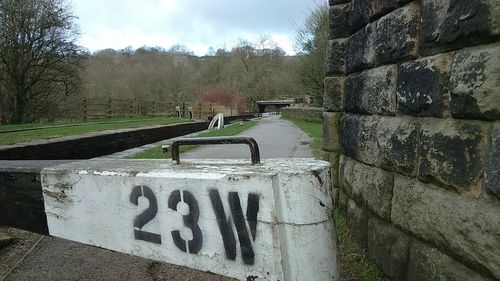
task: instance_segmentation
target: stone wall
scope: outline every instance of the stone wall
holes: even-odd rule
[[[332,163],[337,204],[346,216],[354,237],[387,276],[394,280],[500,280],[500,0],[384,0],[330,0],[330,29],[327,54],[324,105],[324,126],[323,158]]]
[[[283,117],[287,118],[298,119],[315,122],[321,122],[323,119],[323,110],[320,108],[311,107],[305,108],[293,108],[287,107],[281,109],[281,113]]]
[[[29,142],[10,145],[0,145],[0,160],[44,160],[67,159],[86,159],[108,155],[113,153],[163,140],[181,136],[204,130],[208,128],[208,122],[191,122],[169,125],[159,125],[144,127],[113,130],[49,139],[42,139]],[[252,114],[224,117],[224,123],[229,124],[241,120],[246,120],[256,117]]]
[[[8,226],[31,231],[43,234],[48,234],[48,229],[44,206],[44,202],[42,192],[40,172],[44,168],[62,164],[70,163],[72,160],[30,160],[15,161],[0,160],[0,226]]]
[[[0,146],[0,160],[45,160],[68,159],[87,159],[106,155],[147,144],[204,130],[208,128],[208,122],[191,122],[171,125],[160,125],[137,128],[132,128],[92,133],[81,135],[63,137],[51,139],[44,139],[10,145],[4,145]]]

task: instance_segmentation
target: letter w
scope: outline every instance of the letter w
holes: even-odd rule
[[[228,196],[230,208],[239,240],[241,249],[243,262],[250,265],[254,264],[254,253],[242,209],[239,196],[237,192],[229,192]],[[235,260],[236,256],[236,241],[231,222],[231,218],[226,216],[218,190],[210,190],[209,195],[217,220],[220,232],[223,240],[226,256],[229,260]],[[259,209],[259,196],[251,192],[248,196],[246,217],[250,227],[250,231],[254,241],[256,237],[257,215]]]

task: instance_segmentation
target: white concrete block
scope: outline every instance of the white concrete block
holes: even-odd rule
[[[151,259],[194,268],[244,280],[249,276],[257,276],[259,280],[339,280],[336,256],[336,244],[332,215],[331,187],[328,162],[309,159],[271,159],[264,161],[261,165],[251,166],[249,161],[237,160],[185,160],[179,165],[174,165],[168,160],[110,160],[100,159],[72,163],[44,169],[42,173],[42,185],[49,230],[51,235],[83,243]]]

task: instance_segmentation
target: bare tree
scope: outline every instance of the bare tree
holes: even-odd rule
[[[234,59],[234,64],[231,72],[234,75],[232,88],[237,88],[240,93],[254,103],[260,99],[270,99],[278,97],[280,95],[289,95],[276,87],[279,83],[275,80],[279,77],[278,73],[284,72],[284,61],[287,54],[268,36],[261,36],[260,40],[254,43],[242,39],[239,43],[231,52]]]
[[[328,7],[326,2],[317,3],[317,7],[310,11],[310,13],[303,26],[299,27],[297,31],[295,43],[295,48],[301,61],[298,70],[300,81],[305,91],[312,96],[317,104],[322,104],[323,94],[324,90],[325,62],[328,26]]]
[[[300,88],[294,75],[298,59],[294,57],[287,57],[285,52],[281,49],[268,37],[262,37],[261,41],[253,42],[243,40],[231,50],[221,49],[216,50],[212,48],[211,56],[196,57],[185,46],[175,45],[167,50],[144,46],[134,51],[128,50],[115,51],[110,49],[96,52],[90,56],[83,77],[85,88],[83,92],[86,97],[95,100],[111,98],[116,99],[128,99],[170,102],[176,104],[198,100],[199,96],[214,89],[222,89],[236,98],[245,97],[250,101],[255,101],[261,99],[271,99],[283,96],[296,96]]]
[[[13,117],[13,122],[18,123],[25,121],[35,112],[46,110],[54,108],[62,98],[78,91],[80,80],[78,74],[81,63],[81,50],[75,42],[78,37],[78,32],[74,22],[75,18],[71,13],[70,6],[63,0],[0,0],[0,78],[1,88],[5,90],[1,94],[9,102]]]

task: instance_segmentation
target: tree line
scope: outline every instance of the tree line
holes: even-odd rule
[[[298,96],[300,92],[293,78],[294,70],[297,66],[298,58],[286,56],[285,52],[268,39],[262,39],[262,45],[245,41],[241,41],[238,45],[230,50],[219,49],[210,54],[200,57],[194,55],[184,47],[177,45],[167,50],[157,47],[144,47],[134,50],[129,49],[117,50],[110,49],[99,51],[89,55],[83,74],[84,93],[90,98],[103,97],[144,99],[148,100],[169,101],[176,103],[195,100],[201,95],[223,91],[238,96],[245,97],[252,101],[283,96]]]
[[[324,52],[326,42],[327,6],[322,4],[312,11],[306,24],[298,29],[296,43],[297,55],[289,56],[266,35],[255,41],[240,40],[236,46],[230,49],[210,49],[207,55],[200,57],[195,55],[183,45],[175,45],[168,49],[145,46],[134,50],[130,47],[120,50],[106,49],[91,53],[76,44],[79,34],[76,26],[77,20],[71,12],[69,4],[66,0],[0,0],[0,121],[12,123],[30,122],[42,119],[70,118],[77,111],[76,107],[82,99],[129,99],[173,102],[171,103],[193,102],[211,95],[228,95],[246,99],[251,107],[257,100],[285,97],[303,97],[310,94],[319,103],[323,96]]]

